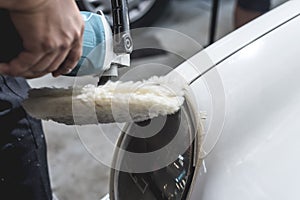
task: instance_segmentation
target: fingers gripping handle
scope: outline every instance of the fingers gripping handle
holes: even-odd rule
[[[105,66],[104,62],[106,54],[107,47],[106,40],[106,33],[112,34],[111,30],[104,30],[109,28],[105,25],[106,21],[105,17],[98,14],[87,12],[80,12],[85,22],[85,27],[83,41],[83,53],[77,65],[71,73],[67,74],[68,76],[83,75],[99,74],[111,66]],[[3,26],[3,29],[1,29],[0,38],[0,62],[8,62],[15,57],[23,50],[22,41],[11,20],[8,11],[0,9],[0,21]]]

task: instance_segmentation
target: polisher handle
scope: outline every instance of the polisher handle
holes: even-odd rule
[[[132,40],[130,33],[130,25],[129,18],[128,5],[127,0],[111,0],[112,10],[113,25],[114,43],[114,52],[117,54],[129,54],[131,53],[133,49],[133,45]]]

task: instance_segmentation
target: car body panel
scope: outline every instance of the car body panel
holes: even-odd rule
[[[207,110],[208,116],[212,115],[214,105],[211,100],[213,91],[206,85],[212,74],[218,74],[223,86],[225,98],[225,118],[219,137],[212,137],[218,140],[211,144],[212,150],[204,159],[204,163],[198,163],[198,171],[196,171],[193,183],[190,189],[190,199],[197,200],[241,200],[255,199],[267,200],[296,199],[300,197],[300,191],[298,187],[300,183],[300,173],[298,169],[300,165],[300,150],[299,139],[300,125],[299,121],[300,109],[300,56],[299,52],[300,42],[300,16],[295,17],[300,11],[300,4],[296,1],[290,1],[276,11],[250,23],[247,28],[240,30],[218,42],[213,46],[205,50],[216,65],[191,84],[200,111]],[[267,34],[262,32],[254,38],[252,42],[239,49],[243,42],[236,44],[229,41],[239,38],[239,34],[244,33],[241,38],[248,36],[244,31],[250,27],[256,31],[262,22],[268,19],[270,24],[278,24],[272,20],[278,19],[279,9],[281,15],[280,19],[281,25],[271,30]],[[206,127],[207,137],[216,134]],[[207,127],[212,122],[216,116],[211,116],[206,123]],[[225,43],[232,44],[230,48],[226,47]],[[291,10],[299,10],[290,15]]]

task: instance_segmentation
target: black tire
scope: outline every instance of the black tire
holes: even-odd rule
[[[156,0],[152,7],[149,10],[143,17],[135,21],[131,22],[131,28],[147,27],[151,25],[160,19],[160,18],[164,13],[168,7],[169,3],[169,0]]]
[[[146,27],[151,25],[155,22],[160,18],[167,8],[170,0],[156,0],[153,4],[151,8],[141,17],[133,21],[131,19],[131,28]],[[91,11],[90,8],[86,7],[84,3],[82,2],[86,0],[76,0],[76,2],[80,10],[85,11]]]

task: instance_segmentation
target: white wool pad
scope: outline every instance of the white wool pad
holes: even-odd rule
[[[130,81],[126,82],[118,81],[114,82],[110,81],[101,86],[87,85],[81,88],[48,88],[30,89],[28,98],[23,102],[23,106],[30,115],[38,119],[50,120],[69,125],[80,125],[104,123],[142,121],[162,115],[168,115],[177,112],[183,104],[186,85],[178,80],[171,80],[165,77],[152,77],[150,79],[136,82]]]

